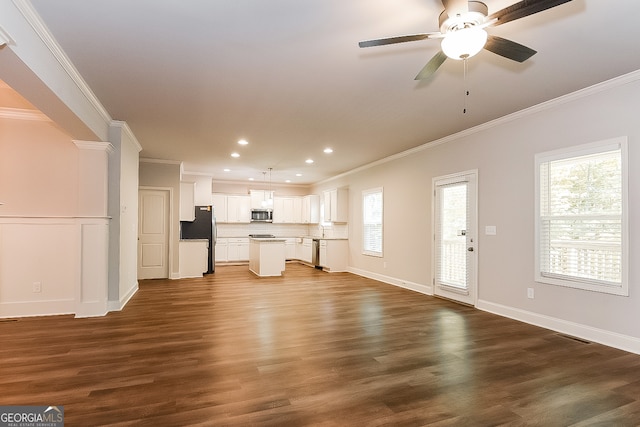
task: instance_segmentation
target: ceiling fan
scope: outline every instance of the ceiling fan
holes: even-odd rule
[[[496,12],[488,16],[488,8],[485,3],[479,1],[455,0],[441,0],[444,8],[439,18],[440,31],[392,37],[359,42],[359,47],[363,48],[428,39],[441,39],[441,49],[425,66],[414,79],[417,80],[425,79],[433,75],[448,57],[457,60],[465,60],[480,52],[483,48],[506,58],[519,62],[523,62],[538,52],[530,48],[509,40],[500,37],[487,34],[484,28],[493,27],[537,13],[571,1],[572,0],[523,0]]]

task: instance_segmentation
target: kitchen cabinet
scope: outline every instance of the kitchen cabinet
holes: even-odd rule
[[[228,238],[228,256],[227,260],[230,262],[237,261],[249,261],[249,238]]]
[[[211,199],[212,197],[212,204],[214,208],[214,213],[217,223],[227,223],[227,195],[219,193],[213,193]]]
[[[296,257],[297,259],[310,264],[312,263],[312,251],[313,247],[312,245],[313,239],[309,238],[299,238],[296,247]]]
[[[183,278],[202,277],[204,272],[208,271],[208,242],[205,240],[183,240],[179,242],[179,265],[180,277]]]
[[[277,276],[281,276],[285,270],[285,248],[284,239],[272,238],[274,239],[251,239],[250,247],[249,270],[258,276],[262,277]]]
[[[191,222],[195,220],[195,182],[180,182],[180,207],[179,211],[180,221],[187,221]]]
[[[296,238],[286,238],[285,241],[285,259],[288,260],[296,259]]]
[[[297,197],[275,197],[273,207],[273,223],[291,224],[295,222],[296,217],[295,212],[295,199],[300,199]]]
[[[215,247],[215,262],[228,262],[228,238],[218,238]]]
[[[323,268],[323,270],[333,272],[340,272],[347,271],[348,263],[348,240],[344,239],[322,239],[319,243],[319,263]]]
[[[293,213],[292,222],[296,224],[300,224],[303,223],[302,218],[302,198],[300,197],[294,197],[293,200]]]
[[[344,223],[348,222],[348,189],[344,188],[328,190],[323,192],[324,202],[324,222]]]
[[[253,209],[269,209],[273,208],[274,196],[274,192],[266,190],[250,190],[250,201],[251,199],[250,208]]]
[[[249,223],[251,218],[250,205],[250,196],[234,195],[227,195],[227,223]]]
[[[315,224],[319,223],[319,210],[320,204],[318,195],[308,195],[301,198],[301,223],[310,224]]]

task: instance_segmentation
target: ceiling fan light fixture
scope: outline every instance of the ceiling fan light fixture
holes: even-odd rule
[[[480,52],[486,44],[488,36],[487,32],[481,28],[471,27],[450,32],[443,39],[441,43],[441,48],[447,57],[456,60],[461,60],[470,58]]]

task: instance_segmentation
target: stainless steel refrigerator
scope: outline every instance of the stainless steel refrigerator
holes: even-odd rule
[[[180,238],[184,240],[193,239],[208,239],[208,271],[204,272],[206,274],[211,274],[215,272],[215,247],[217,238],[217,234],[215,214],[213,206],[195,206],[195,217],[194,221],[181,221]]]

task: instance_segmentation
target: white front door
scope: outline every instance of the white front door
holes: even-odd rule
[[[169,234],[169,190],[140,189],[139,194],[139,222],[138,227],[139,231],[138,246],[138,279],[168,278]]]
[[[477,282],[476,278],[477,260],[477,201],[476,197],[477,187],[477,171],[472,171],[433,179],[434,189],[434,281],[434,294],[463,303],[475,306],[477,295]]]

